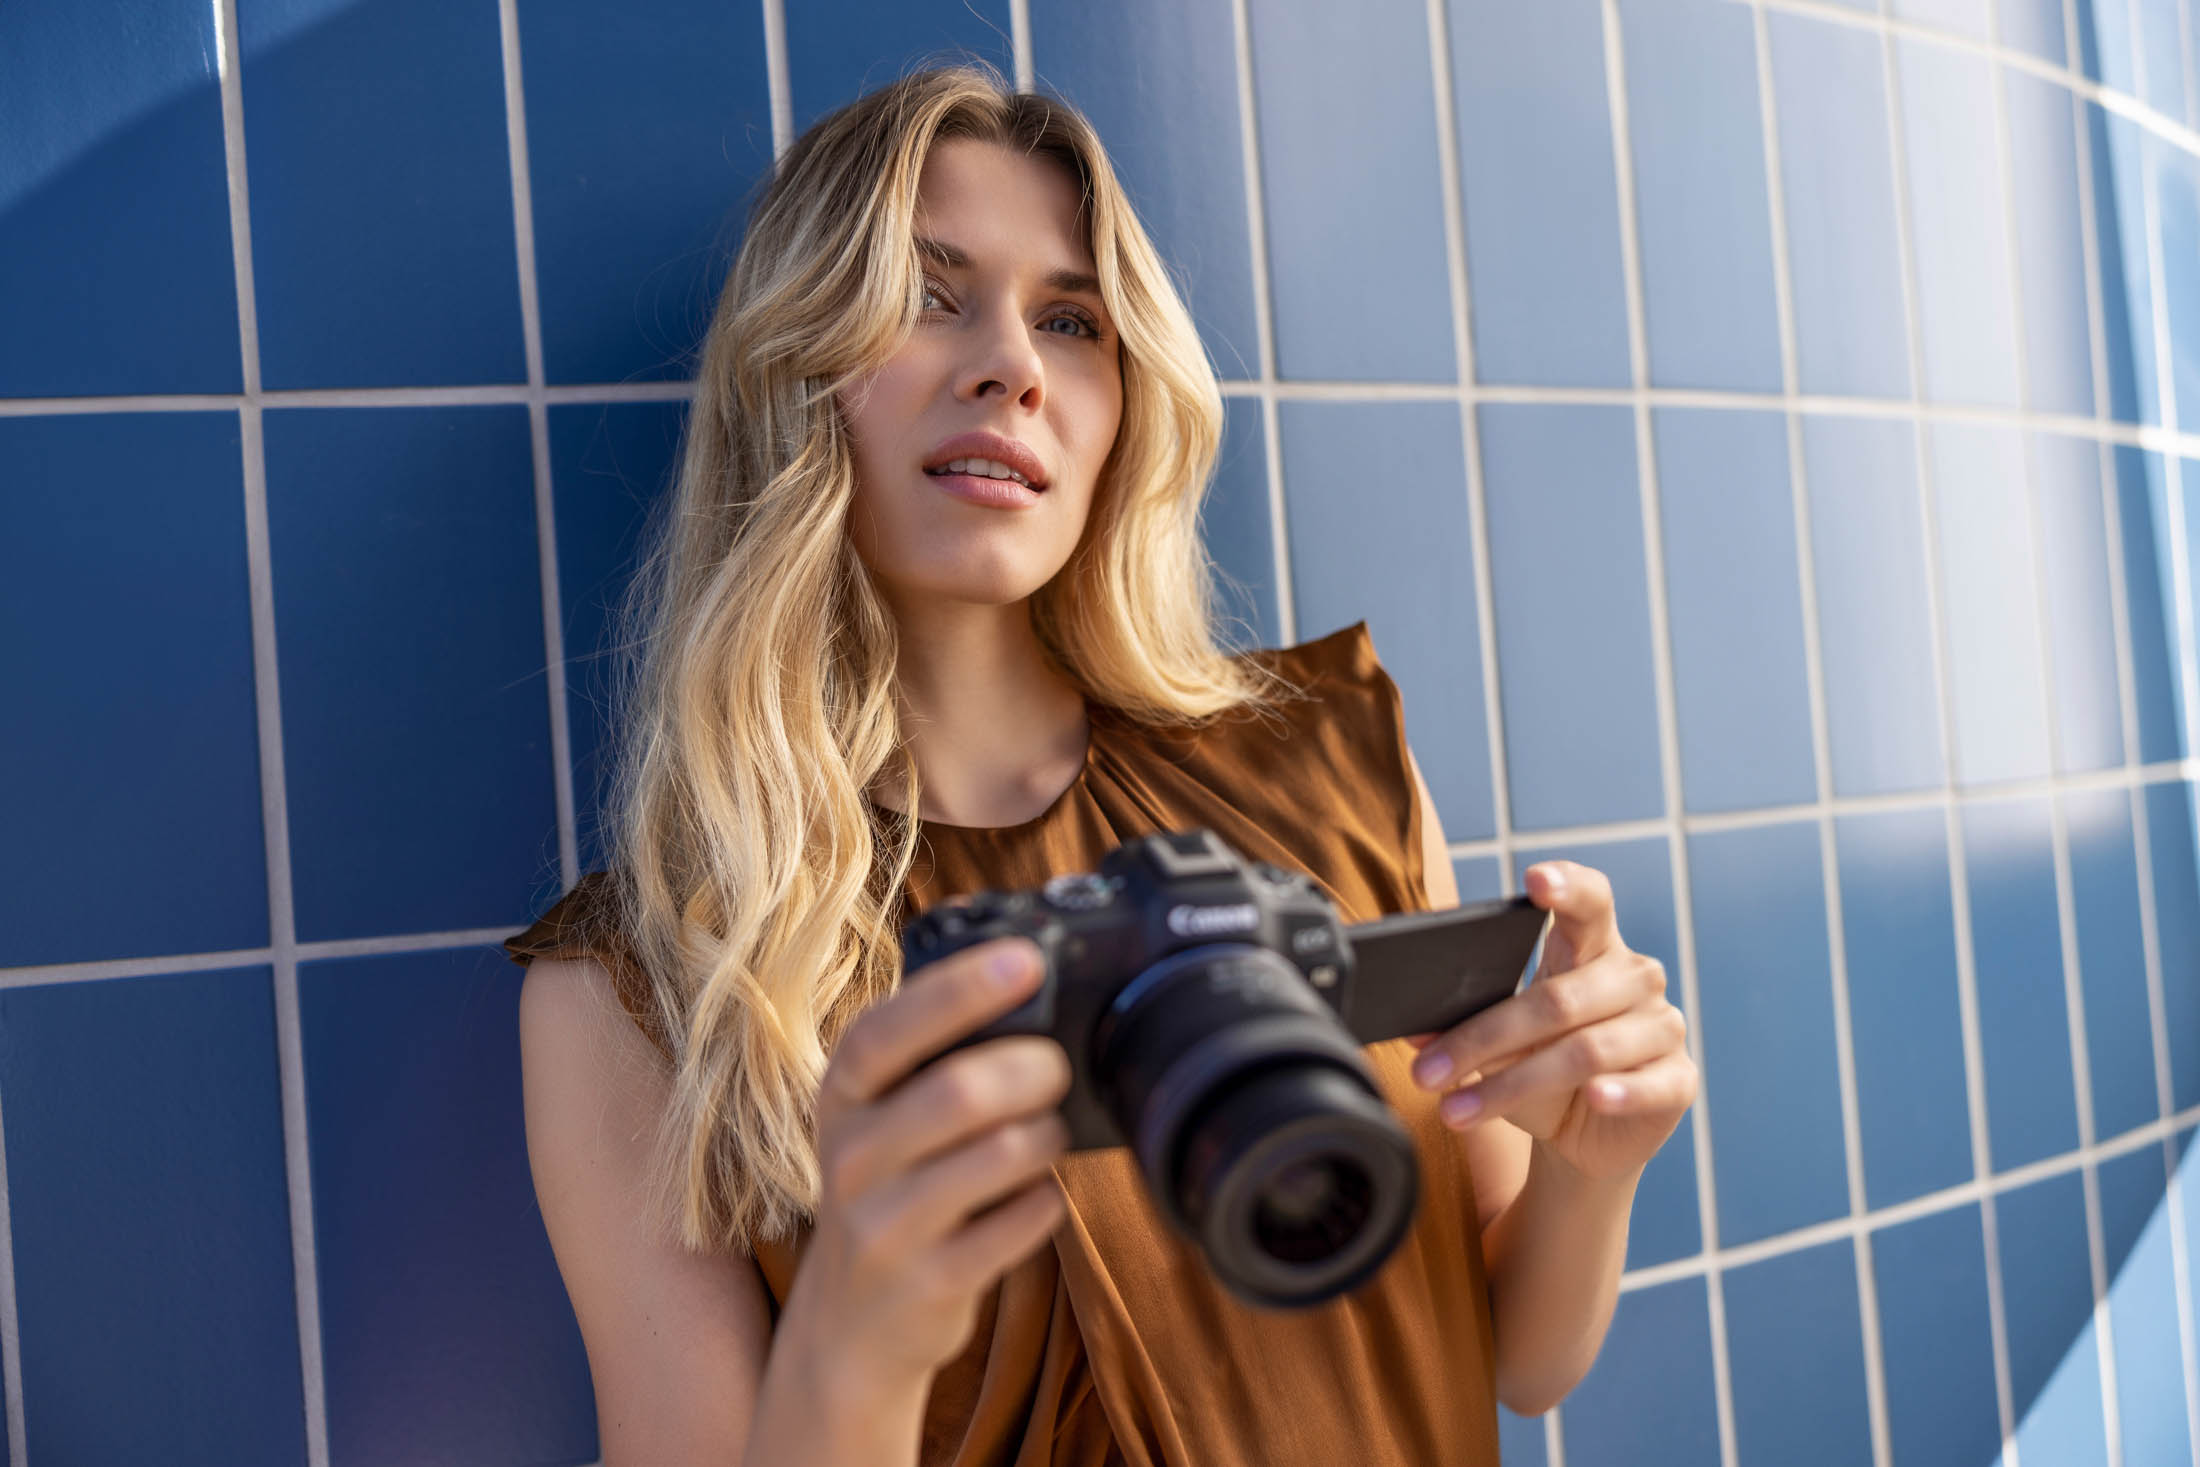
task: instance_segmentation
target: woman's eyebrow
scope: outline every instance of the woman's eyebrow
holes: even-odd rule
[[[969,255],[958,247],[929,237],[915,235],[915,245],[922,256],[943,268],[954,269],[968,269],[972,265]],[[1048,289],[1099,296],[1101,292],[1097,277],[1090,273],[1058,267],[1044,277],[1042,283]]]

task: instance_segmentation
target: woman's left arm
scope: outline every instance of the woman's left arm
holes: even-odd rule
[[[1665,996],[1666,976],[1657,960],[1629,951],[1619,937],[1609,882],[1601,873],[1568,861],[1531,866],[1525,878],[1531,899],[1554,915],[1539,968],[1528,988],[1439,1035],[1417,1037],[1416,1080],[1446,1094],[1438,1112],[1461,1136],[1476,1194],[1495,1338],[1497,1395],[1518,1415],[1538,1415],[1556,1405],[1588,1372],[1609,1326],[1623,1269],[1630,1208],[1643,1167],[1673,1131],[1698,1092],[1698,1072],[1686,1050],[1686,1022]],[[1409,749],[1408,760],[1421,808],[1425,881],[1433,910],[1458,904],[1458,894],[1437,812]]]

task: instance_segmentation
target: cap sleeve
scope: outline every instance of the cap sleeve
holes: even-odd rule
[[[503,946],[511,959],[526,968],[537,957],[560,958],[593,957],[611,974],[620,1004],[658,1051],[669,1061],[674,1057],[671,1042],[656,1008],[649,982],[621,934],[616,916],[615,897],[609,872],[593,872],[586,875],[530,927],[504,940]]]

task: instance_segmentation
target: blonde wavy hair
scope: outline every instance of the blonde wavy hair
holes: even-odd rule
[[[936,141],[973,138],[1056,161],[1078,184],[1101,295],[1121,334],[1122,414],[1082,539],[1064,568],[1027,602],[1041,644],[1089,697],[1147,725],[1200,726],[1233,709],[1264,710],[1301,692],[1269,667],[1225,652],[1197,517],[1221,436],[1222,397],[1189,315],[1086,119],[1059,99],[1015,91],[988,67],[962,64],[908,75],[819,120],[787,149],[758,201],[707,333],[675,482],[645,534],[641,569],[616,616],[615,721],[603,830],[610,865],[606,919],[647,982],[673,1064],[673,1100],[658,1142],[659,1202],[688,1248],[743,1250],[813,1222],[821,1188],[813,1121],[829,1051],[855,1015],[895,989],[900,973],[899,899],[918,850],[919,822],[867,798],[881,777],[897,777],[906,812],[920,810],[919,780],[894,699],[897,629],[845,530],[856,471],[836,393],[885,363],[912,333],[924,278],[912,237],[921,169]]]

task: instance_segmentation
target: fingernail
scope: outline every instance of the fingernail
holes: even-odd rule
[[[1464,1090],[1447,1097],[1440,1105],[1441,1118],[1448,1124],[1459,1125],[1471,1120],[1482,1108],[1482,1098],[1472,1090]]]
[[[1432,1050],[1423,1054],[1416,1062],[1413,1068],[1414,1079],[1424,1087],[1432,1088],[1442,1084],[1453,1072],[1453,1062],[1450,1056],[1444,1052]]]

